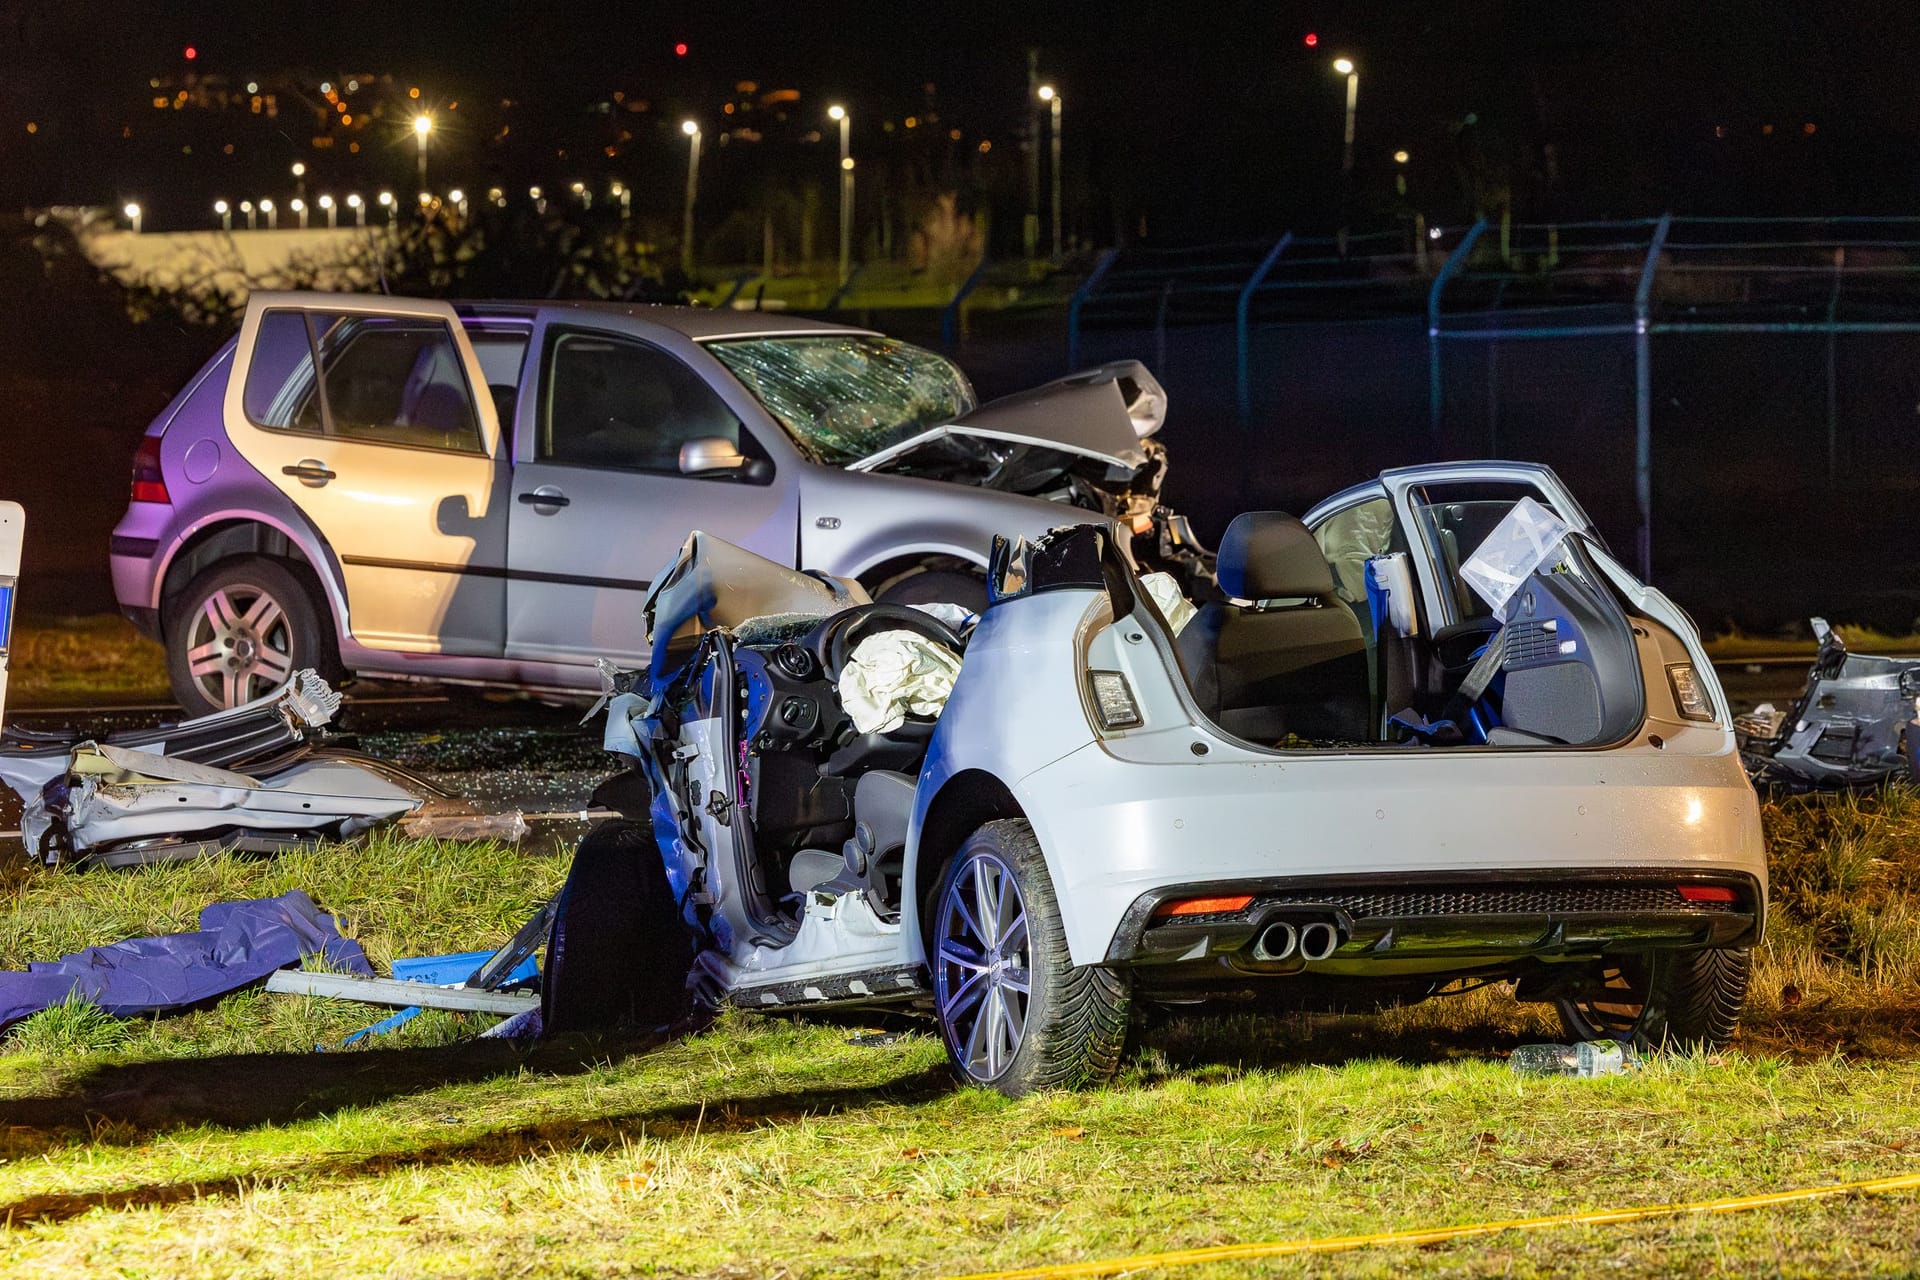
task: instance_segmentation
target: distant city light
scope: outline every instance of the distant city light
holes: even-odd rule
[[[433,124],[429,116],[422,114],[413,118],[412,129],[417,136],[424,138],[433,129]]]
[[[259,90],[259,84],[255,81],[249,81],[246,86],[246,92],[250,95],[258,94]]]
[[[1335,60],[1332,67],[1339,75],[1352,75],[1355,70],[1355,64],[1349,59],[1344,57]]]
[[[854,169],[855,165],[855,160],[851,157],[845,157],[840,162],[840,167],[844,170],[850,171]]]
[[[695,121],[689,119],[683,121],[681,126],[682,132],[690,137],[699,133],[699,127]]]
[[[141,213],[141,209],[139,205],[135,203],[129,203],[124,206],[123,211],[125,215],[130,219],[137,219]]]
[[[1410,161],[1410,153],[1404,149],[1400,149],[1393,152],[1393,158],[1396,163],[1404,165]]]
[[[197,60],[198,51],[196,46],[190,45],[185,47],[184,52],[184,58],[189,61]]]
[[[408,94],[409,99],[418,99],[420,95],[420,91],[417,86],[409,87]]]
[[[295,162],[291,167],[291,174],[297,178],[304,176],[306,171],[306,167],[303,162]]]
[[[1438,226],[1434,226],[1429,229],[1428,233],[1429,239],[1438,240],[1443,235],[1443,229]]]
[[[383,190],[378,194],[378,201],[381,206],[386,207],[393,206],[394,198],[391,192]]]
[[[213,207],[214,211],[218,214],[225,215],[229,210],[229,206],[227,201],[223,200],[215,200]]]
[[[349,79],[346,84],[346,88],[349,93],[357,92],[360,86],[358,79]]]
[[[449,191],[447,196],[448,202],[457,205],[464,203],[465,199],[465,195],[463,190],[459,188],[454,188]]]
[[[34,121],[28,121],[26,125],[26,131],[30,134],[36,134],[38,131],[38,124]]]
[[[331,195],[327,194],[322,194],[318,199],[318,204],[321,209],[328,209],[334,207],[334,201]]]
[[[299,212],[305,209],[305,202],[300,198],[296,197],[291,202],[290,206],[293,211]]]
[[[542,198],[542,188],[537,185],[529,187],[529,194],[530,198],[537,201]]]
[[[1053,86],[1049,84],[1040,86],[1038,90],[1038,97],[1043,101],[1051,102],[1055,96],[1056,92]],[[914,123],[913,119],[909,118],[907,127],[913,127]]]
[[[688,45],[684,42],[679,42],[674,45],[674,52],[676,56],[683,57],[687,56],[688,52]]]
[[[835,121],[839,121],[845,118],[847,113],[845,107],[839,104],[833,104],[828,109],[829,118]]]
[[[1319,43],[1318,33],[1310,32],[1304,36],[1303,42],[1306,47],[1311,48],[1317,47]]]
[[[364,204],[362,198],[358,193],[353,193],[348,196],[346,200],[348,207],[358,209]]]

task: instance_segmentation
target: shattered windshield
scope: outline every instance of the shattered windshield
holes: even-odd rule
[[[888,338],[854,333],[753,339],[710,343],[707,347],[744,385],[809,456],[822,463],[838,466],[853,462],[970,412],[976,404],[971,384],[956,366],[937,354]]]

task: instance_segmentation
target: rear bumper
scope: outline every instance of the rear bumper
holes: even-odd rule
[[[1479,966],[1521,959],[1549,960],[1660,948],[1745,946],[1758,942],[1764,919],[1764,894],[1758,879],[1748,874],[1569,868],[1544,871],[1296,877],[1171,885],[1139,895],[1121,919],[1105,959],[1110,964],[1133,966],[1192,966],[1243,975],[1296,973],[1307,966],[1304,961],[1263,959],[1260,941],[1274,925],[1323,920],[1335,926],[1339,947],[1312,966],[1319,972],[1363,975],[1369,970]],[[1184,899],[1252,896],[1239,910],[1170,916],[1168,907]],[[1725,894],[1729,901],[1694,901],[1682,895],[1681,886]]]

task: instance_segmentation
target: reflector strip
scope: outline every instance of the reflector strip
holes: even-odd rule
[[[1234,912],[1244,909],[1252,900],[1252,895],[1209,897],[1178,900],[1161,906],[1155,914],[1167,916],[1182,916]]]
[[[1698,902],[1714,902],[1731,903],[1737,900],[1736,892],[1731,887],[1708,885],[1682,885],[1677,887],[1680,896],[1687,901]]]

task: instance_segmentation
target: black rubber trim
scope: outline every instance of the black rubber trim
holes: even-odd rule
[[[110,554],[116,556],[127,556],[150,560],[158,552],[159,544],[157,539],[139,538],[121,535],[113,535],[110,539]]]
[[[650,589],[651,581],[642,579],[625,579],[524,570],[514,570],[502,567],[456,565],[356,556],[341,556],[342,565],[424,572],[434,572],[493,579],[644,591]]]

